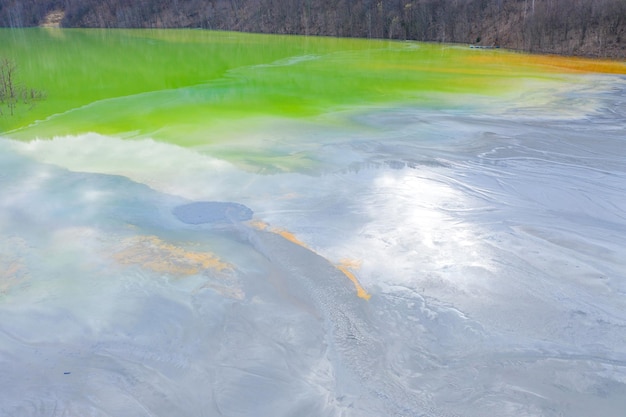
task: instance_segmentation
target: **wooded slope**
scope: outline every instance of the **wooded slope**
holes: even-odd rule
[[[0,0],[0,26],[11,27],[34,26],[41,25],[52,11],[63,11],[61,27],[126,27],[161,28],[186,27],[271,33],[402,39],[429,41],[472,43],[489,46],[493,45],[534,52],[621,58],[626,58],[626,0],[166,0]]]

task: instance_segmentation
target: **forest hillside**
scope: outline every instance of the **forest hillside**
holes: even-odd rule
[[[626,58],[626,0],[167,0],[0,0],[0,26],[15,27],[58,25],[65,27],[140,28],[198,28],[269,33],[338,36],[464,43],[482,46],[498,46],[532,52],[618,58]]]

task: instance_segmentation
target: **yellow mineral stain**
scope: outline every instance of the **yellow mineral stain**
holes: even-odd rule
[[[271,227],[266,223],[259,220],[253,220],[247,223],[258,230],[268,231],[279,235],[293,243],[311,250],[306,244],[297,238],[294,234],[283,228]]]
[[[267,230],[269,227],[270,226],[266,223],[262,221],[258,220],[252,220],[247,223],[250,225],[250,226],[258,230]]]
[[[372,296],[363,288],[355,275],[351,270],[357,269],[361,267],[361,262],[359,261],[347,259],[343,259],[336,267],[350,279],[353,283],[357,291],[357,296],[368,301]]]
[[[344,259],[339,264],[334,266],[346,276],[354,285],[357,292],[357,296],[368,301],[372,296],[362,287],[354,273],[350,270],[360,268],[360,261]],[[316,252],[311,249],[303,242],[296,237],[293,233],[281,228],[270,227],[268,224],[258,220],[254,220],[247,223],[251,226],[259,230],[268,231],[277,234],[290,241],[309,250],[318,255]]]
[[[298,245],[306,248],[309,249],[305,243],[300,240],[292,233],[284,229],[277,228],[273,228],[269,230],[274,233],[278,234],[284,238]]]
[[[165,242],[156,236],[137,236],[124,240],[121,245],[123,248],[112,257],[120,263],[126,265],[138,265],[155,272],[186,276],[198,274],[210,269],[220,272],[233,269],[231,265],[222,261],[215,255],[209,252],[199,252],[189,251],[181,247]]]

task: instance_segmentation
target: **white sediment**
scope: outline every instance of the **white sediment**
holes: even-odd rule
[[[626,120],[623,78],[602,77],[554,92],[554,100],[525,98],[525,102],[482,103],[475,109],[438,110],[402,107],[328,115],[317,131],[313,120],[292,143],[273,142],[255,156],[281,146],[282,160],[306,158],[306,168],[290,172],[271,166],[272,158],[226,158],[222,148],[184,149],[146,139],[129,141],[92,134],[23,143],[0,139],[0,272],[0,337],[0,414],[15,416],[64,415],[121,416],[253,415],[300,416],[621,416],[626,408]],[[244,204],[254,212],[254,219],[294,234],[307,247],[246,223],[216,226],[210,222],[180,222],[173,210],[195,200]],[[346,258],[372,299],[360,299],[346,276],[333,266]],[[225,269],[211,267],[207,253],[229,266]],[[328,119],[345,119],[334,131]],[[567,101],[590,104],[561,109]],[[288,132],[297,135],[296,122]]]

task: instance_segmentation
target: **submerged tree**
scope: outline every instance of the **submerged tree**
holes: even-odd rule
[[[28,87],[20,83],[17,78],[17,64],[13,61],[7,58],[0,58],[0,116],[7,114],[13,116],[18,106],[25,105],[31,108],[39,101],[45,99],[46,95],[43,91]]]

